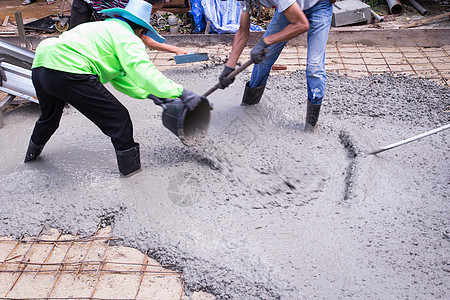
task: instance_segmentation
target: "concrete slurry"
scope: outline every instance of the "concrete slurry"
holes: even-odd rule
[[[24,106],[5,115],[5,127],[0,130],[0,236],[36,235],[43,226],[91,236],[99,222],[111,223],[114,236],[123,238],[123,244],[143,251],[164,264],[172,264],[184,271],[187,291],[202,290],[213,292],[219,299],[307,299],[354,298],[359,299],[448,298],[449,218],[448,188],[449,176],[449,132],[443,132],[374,156],[366,155],[371,150],[434,129],[449,122],[449,89],[426,80],[380,75],[358,79],[329,74],[327,92],[316,132],[302,132],[306,106],[306,76],[299,70],[289,77],[271,76],[260,104],[252,107],[239,106],[247,74],[240,76],[229,89],[216,91],[209,98],[214,104],[210,129],[206,138],[195,147],[186,147],[161,124],[161,108],[148,101],[134,100],[112,90],[128,108],[134,123],[136,141],[141,144],[142,172],[128,179],[119,177],[112,143],[94,125],[72,107],[65,110],[60,127],[45,147],[40,160],[30,164],[22,164],[29,137],[40,111],[35,105]],[[221,67],[196,66],[165,71],[166,76],[199,93],[203,93],[216,83]]]

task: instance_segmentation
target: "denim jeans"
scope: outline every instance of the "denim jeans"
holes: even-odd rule
[[[307,63],[306,70],[308,99],[313,104],[321,104],[325,93],[326,80],[325,61],[325,48],[327,41],[332,18],[333,7],[328,0],[321,0],[304,12],[309,22],[310,28],[307,34]],[[267,80],[272,66],[278,58],[287,41],[268,46],[268,52],[264,61],[254,66],[249,85],[250,88],[266,85]],[[263,37],[277,33],[284,29],[289,23],[283,13],[277,10],[274,15]]]

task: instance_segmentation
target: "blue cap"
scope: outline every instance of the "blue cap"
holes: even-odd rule
[[[152,6],[151,4],[145,1],[141,0],[130,0],[125,8],[116,8],[106,9],[99,12],[112,17],[121,17],[147,29],[145,35],[155,40],[160,43],[165,43],[165,38],[158,34],[158,33],[149,23],[151,18]]]

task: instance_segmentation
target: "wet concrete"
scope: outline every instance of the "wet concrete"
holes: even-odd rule
[[[380,75],[357,80],[329,74],[328,90],[316,132],[310,135],[302,131],[306,106],[305,73],[298,71],[290,77],[271,76],[260,106],[239,107],[246,75],[240,76],[228,90],[216,92],[209,97],[214,104],[210,131],[201,146],[187,148],[161,124],[161,108],[146,101],[138,101],[114,92],[128,108],[135,125],[135,138],[141,145],[143,172],[127,179],[119,178],[113,149],[108,138],[73,108],[66,109],[59,129],[46,146],[39,161],[26,165],[22,163],[29,136],[39,112],[33,104],[5,114],[5,127],[0,130],[0,235],[38,234],[43,225],[86,235],[93,234],[99,222],[112,223],[114,236],[123,238],[123,244],[141,249],[164,264],[172,264],[184,270],[187,290],[205,289],[224,299],[319,299],[342,298],[372,299],[425,298],[448,299],[449,226],[448,188],[449,178],[449,133],[443,132],[374,156],[366,156],[368,151],[449,123],[448,111],[450,95],[449,89],[425,80]],[[167,71],[166,75],[198,93],[204,92],[214,85],[221,68],[205,68],[199,66]]]

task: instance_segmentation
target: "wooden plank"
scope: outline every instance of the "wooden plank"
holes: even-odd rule
[[[0,103],[0,111],[2,111],[6,109],[6,108],[15,97],[14,95],[8,94],[7,95]]]
[[[15,97],[14,95],[8,94],[7,95],[0,103],[0,127],[1,129],[4,125],[3,112],[3,110],[7,110],[6,109],[9,104]]]
[[[182,0],[166,0],[165,3],[160,10],[165,10],[166,8],[177,7],[187,7],[189,6],[187,2],[188,1]]]
[[[333,44],[337,43],[344,44],[359,44],[371,46],[375,45],[388,46],[441,46],[450,45],[450,28],[419,28],[406,30],[404,29],[390,29],[382,30],[374,29],[360,30],[341,28],[332,28],[328,40],[328,44]],[[223,44],[231,46],[234,38],[234,34],[171,34],[163,35],[166,39],[168,44],[172,44],[178,46],[188,46],[205,47],[211,45]],[[41,41],[49,37],[45,35],[28,35],[27,40],[32,43],[33,48],[36,48]],[[306,33],[289,41],[289,45],[306,46]],[[251,47],[261,38],[264,32],[250,32],[248,46]],[[18,36],[6,36],[1,39],[15,45],[19,45],[19,40]]]
[[[2,25],[3,26],[7,26],[7,25],[9,21],[9,17],[11,16],[6,16]]]
[[[385,46],[436,46],[450,44],[450,29],[446,28],[421,28],[408,30],[402,29],[378,30],[374,29],[357,31],[351,30],[331,30],[327,43],[356,44],[354,43],[370,46],[378,45]],[[306,37],[304,37],[304,43],[306,46]],[[293,42],[297,42],[294,38]]]
[[[370,46],[378,45],[385,46],[437,46],[450,44],[450,28],[420,28],[407,30],[401,29],[377,30],[378,29],[362,30],[332,28],[329,35],[328,44],[333,44],[337,43],[344,44],[360,44]],[[193,45],[203,47],[210,45],[221,44],[232,45],[234,34],[188,34],[186,35],[165,35],[168,44],[173,44],[179,46]],[[288,45],[307,46],[306,33],[289,41]],[[262,36],[264,32],[250,32],[247,46],[252,47]]]
[[[210,21],[207,21],[205,29],[205,34],[209,34],[211,23]]]
[[[432,21],[450,16],[450,12],[448,12],[443,14],[429,18],[406,25],[399,27],[402,29],[406,28],[410,28],[416,26],[431,22]]]

